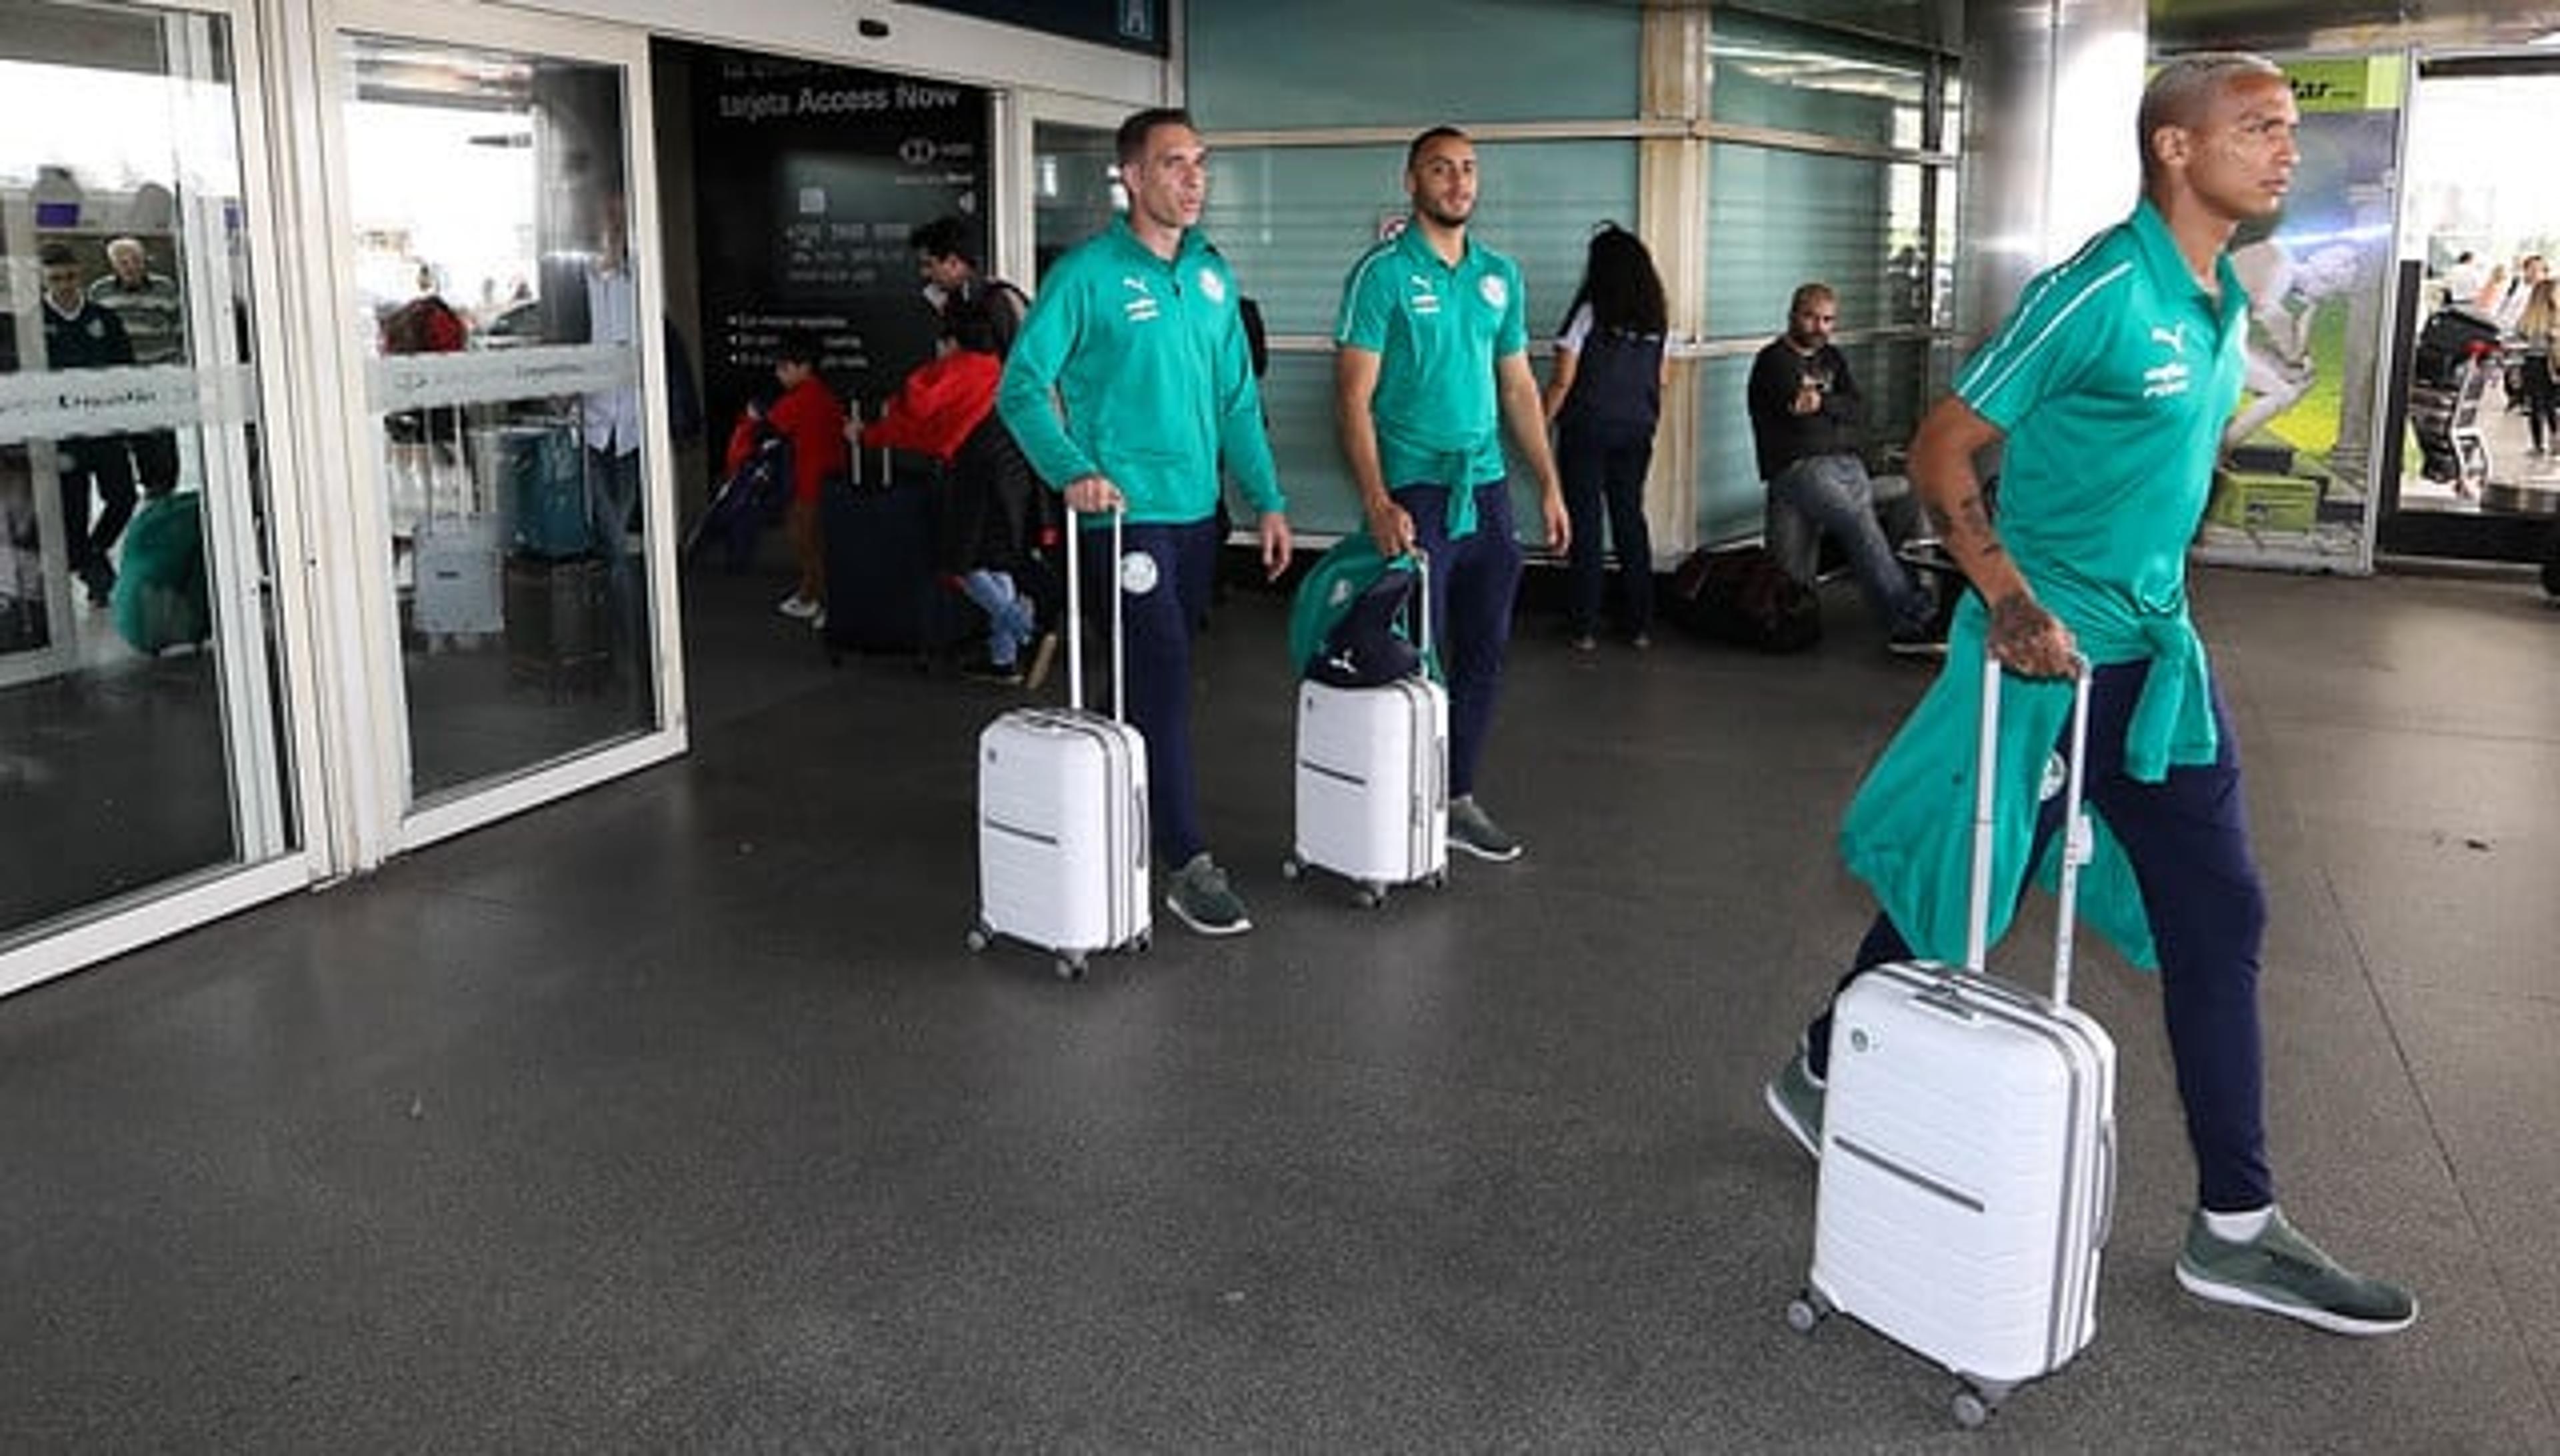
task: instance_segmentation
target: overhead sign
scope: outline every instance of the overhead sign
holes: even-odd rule
[[[1166,0],[908,0],[909,4],[961,13],[1061,37],[1159,56],[1167,56]]]

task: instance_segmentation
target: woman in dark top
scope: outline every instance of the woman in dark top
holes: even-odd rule
[[[1600,228],[1589,243],[1584,277],[1558,335],[1554,368],[1543,401],[1557,431],[1556,458],[1571,525],[1568,627],[1578,650],[1594,649],[1603,588],[1602,516],[1620,565],[1622,626],[1636,647],[1649,646],[1652,611],[1652,551],[1644,507],[1644,492],[1666,374],[1667,306],[1663,284],[1644,243],[1613,223]]]

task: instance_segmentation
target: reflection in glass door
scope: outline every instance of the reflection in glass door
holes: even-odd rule
[[[1039,118],[1033,126],[1034,237],[1037,278],[1044,275],[1049,264],[1063,252],[1108,227],[1126,203],[1117,180],[1114,129]]]
[[[427,802],[651,730],[660,723],[644,484],[654,440],[644,426],[638,260],[631,249],[625,67],[366,34],[340,38],[345,78],[344,163],[353,235],[355,313],[368,356],[367,400],[406,709],[409,800]]]
[[[98,912],[290,853],[296,832],[270,645],[277,637],[256,393],[246,360],[253,323],[232,30],[224,17],[139,7],[0,0],[0,993],[27,982],[8,953]]]

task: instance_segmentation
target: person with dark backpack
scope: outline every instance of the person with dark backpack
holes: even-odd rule
[[[947,315],[954,304],[967,303],[982,307],[995,332],[993,354],[1000,360],[1008,355],[1029,308],[1030,299],[1018,286],[985,272],[977,241],[978,231],[958,216],[945,216],[910,229],[909,239],[926,298],[938,315]]]
[[[1643,497],[1666,377],[1667,307],[1664,286],[1643,242],[1614,223],[1604,223],[1590,241],[1582,283],[1565,315],[1543,404],[1556,432],[1556,460],[1571,526],[1568,625],[1576,649],[1594,649],[1604,583],[1601,524],[1605,506],[1609,536],[1619,558],[1622,627],[1637,648],[1649,646],[1653,607],[1652,550]]]

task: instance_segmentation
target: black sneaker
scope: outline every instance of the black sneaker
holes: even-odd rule
[[[1019,663],[999,664],[986,661],[973,661],[962,666],[961,675],[972,681],[1010,687],[1019,687],[1025,685],[1026,677]]]
[[[1921,659],[1943,660],[1948,650],[1946,634],[1941,630],[1924,626],[1896,630],[1888,637],[1887,651],[1896,656]]]

